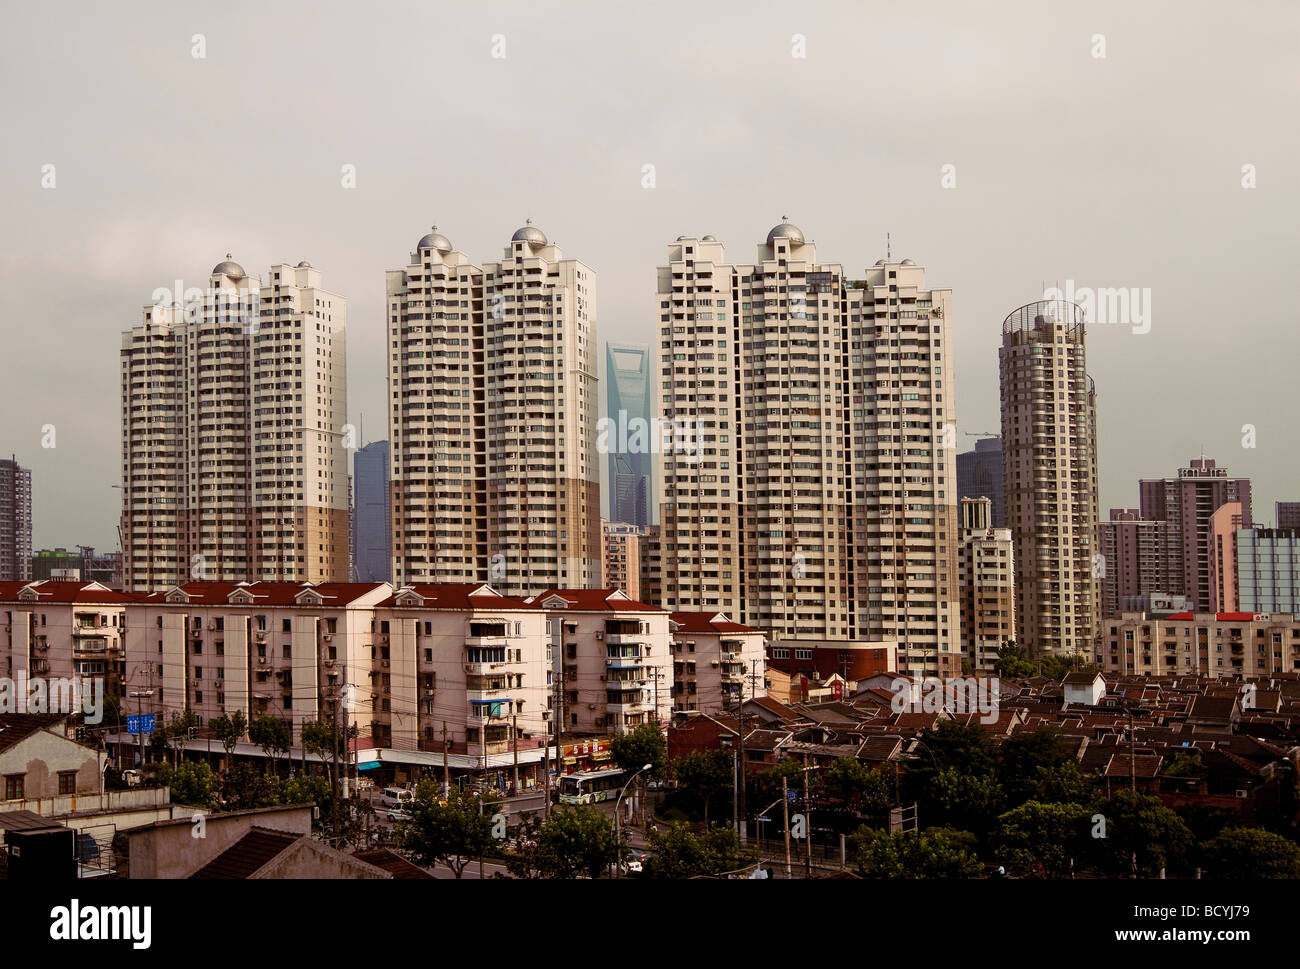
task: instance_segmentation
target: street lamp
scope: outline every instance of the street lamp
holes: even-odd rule
[[[616,801],[614,814],[616,850],[618,854],[615,864],[615,878],[617,878],[622,860],[619,810],[621,801],[632,781],[641,773],[652,770],[653,764],[647,764],[632,774],[625,783]]]

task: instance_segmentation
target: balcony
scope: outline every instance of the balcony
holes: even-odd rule
[[[622,633],[606,633],[605,638],[606,643],[611,646],[626,645],[639,645],[643,643],[648,639],[647,635],[639,632],[624,632]]]

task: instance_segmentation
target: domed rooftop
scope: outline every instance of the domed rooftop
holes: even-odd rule
[[[717,242],[717,237],[711,234],[708,234],[703,237],[701,241],[704,242]]]
[[[547,238],[543,232],[532,224],[531,219],[527,219],[525,226],[516,231],[512,237],[512,241],[522,241],[534,247],[542,247],[548,244]]]
[[[296,268],[312,268],[311,264],[308,261],[304,260],[297,264]]]
[[[782,216],[782,223],[772,228],[768,233],[767,242],[770,246],[777,238],[787,238],[795,245],[801,245],[805,243],[805,236],[798,227],[788,221],[788,217]]]
[[[214,267],[212,271],[212,275],[225,275],[233,279],[238,280],[244,278],[245,274],[243,267],[231,260],[231,253],[226,253],[226,259]]]
[[[915,261],[909,258],[904,258],[900,264],[902,266],[914,266],[916,265]]]
[[[435,225],[431,227],[432,231],[421,238],[417,244],[416,250],[433,249],[441,253],[446,253],[452,251],[452,246],[449,240],[443,235],[437,232],[437,227]]]
[[[883,267],[885,264],[885,259],[878,259],[874,264],[875,267]]]

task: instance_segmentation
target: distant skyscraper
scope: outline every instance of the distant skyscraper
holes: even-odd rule
[[[608,420],[613,424],[609,439],[609,520],[645,527],[651,524],[651,503],[653,492],[653,455],[650,450],[653,412],[651,372],[651,355],[647,347],[607,343],[606,368]]]
[[[1221,505],[1210,518],[1207,549],[1210,574],[1210,600],[1205,609],[1214,613],[1239,611],[1239,591],[1238,574],[1239,550],[1238,546],[1239,534],[1242,529],[1242,505],[1234,500]]]
[[[599,474],[596,451],[597,399],[595,273],[564,254],[531,222],[515,232],[500,262],[475,267],[436,230],[420,239],[407,267],[387,272],[388,301],[391,479],[394,579],[396,583],[490,582],[499,593],[524,596],[548,588],[586,588],[600,579],[601,565]]]
[[[959,584],[961,599],[960,613],[963,652],[976,670],[992,670],[999,657],[999,650],[1006,641],[1015,639],[1015,584],[1014,551],[1010,529],[992,527],[992,502],[988,497],[962,499],[960,506]]]
[[[354,504],[352,530],[353,581],[364,582],[390,581],[392,568],[389,487],[389,447],[387,441],[376,441],[357,450],[354,456]]]
[[[1282,613],[1300,616],[1300,531],[1254,527],[1240,529],[1236,535],[1236,576],[1239,599],[1238,607],[1241,612],[1256,614]],[[1272,649],[1278,652],[1278,645],[1272,644]]]
[[[1098,556],[1098,514],[1095,388],[1086,370],[1084,317],[1079,305],[1064,301],[1038,301],[1019,308],[1005,319],[999,355],[1006,514],[1015,542],[1017,636],[1035,655],[1079,653],[1091,658],[1099,622],[1101,560]]]
[[[752,265],[730,265],[715,237],[678,237],[658,273],[659,397],[664,417],[699,430],[700,451],[662,457],[659,546],[663,606],[675,611],[716,611],[782,639],[896,640],[900,666],[916,673],[957,673],[960,669],[955,451],[941,445],[956,420],[950,362],[943,359],[950,346],[949,291],[926,289],[923,269],[910,260],[877,262],[860,280],[849,280],[840,265],[819,263],[815,246],[798,227],[784,221],[769,232]]]
[[[1139,482],[1140,510],[1142,518],[1169,522],[1166,568],[1175,587],[1165,590],[1186,595],[1195,610],[1207,610],[1212,602],[1209,545],[1211,517],[1223,504],[1233,502],[1241,503],[1241,525],[1246,528],[1252,524],[1250,479],[1230,479],[1226,468],[1217,467],[1214,460],[1202,457],[1189,462],[1189,467],[1179,469],[1177,478],[1145,479]]]
[[[121,354],[123,445],[122,473],[124,581],[126,589],[153,591],[186,581],[347,581],[349,515],[347,458],[342,442],[346,419],[346,299],[321,288],[321,274],[307,263],[272,265],[266,286],[229,259],[213,268],[206,291],[180,305],[166,299],[144,307],[143,322],[124,332]]]
[[[1101,616],[1107,618],[1120,614],[1126,601],[1136,597],[1170,592],[1173,581],[1168,573],[1166,549],[1168,538],[1168,522],[1143,520],[1138,509],[1110,509],[1108,520],[1099,524],[1100,546],[1104,568],[1101,577]]]
[[[1277,501],[1275,506],[1276,514],[1276,525],[1278,530],[1300,529],[1300,501],[1289,500]]]
[[[619,589],[633,600],[641,601],[641,542],[642,530],[633,524],[604,521],[602,525],[603,539],[603,587]]]
[[[998,528],[1005,527],[1005,506],[1003,486],[1003,466],[1002,441],[1000,437],[976,440],[974,450],[956,454],[956,474],[959,499],[987,497],[991,500],[991,527]]]
[[[32,561],[32,501],[31,470],[19,466],[15,456],[8,460],[0,460],[0,581],[30,581]]]

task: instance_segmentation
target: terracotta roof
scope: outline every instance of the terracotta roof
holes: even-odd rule
[[[37,731],[50,728],[62,722],[67,718],[67,714],[15,714],[0,714],[0,751],[7,750]]]
[[[39,580],[31,582],[0,582],[0,601],[11,603],[21,603],[18,594],[22,589],[30,587],[38,596],[32,603],[85,604],[116,604],[136,601],[137,596],[114,591],[97,582],[89,581],[60,581]]]
[[[388,849],[380,848],[354,851],[353,856],[362,861],[389,872],[396,879],[432,879],[434,876],[425,870],[410,862]]]
[[[398,593],[407,590],[412,591],[425,600],[423,604],[409,608],[466,610],[473,609],[498,610],[519,610],[534,611],[538,608],[523,598],[500,595],[486,583],[450,583],[442,584],[408,586],[377,604],[382,607],[395,607]]]
[[[666,612],[667,610],[631,599],[619,589],[613,587],[602,589],[548,589],[537,595],[529,597],[526,601],[535,605],[539,605],[551,597],[558,596],[569,603],[568,608],[584,611],[607,611],[612,612],[635,611]]]
[[[732,622],[721,612],[673,612],[670,616],[671,621],[678,627],[676,631],[691,633],[722,633],[726,632],[745,633],[760,633],[762,630]]]
[[[1216,621],[1227,622],[1249,622],[1254,620],[1254,614],[1237,612],[1233,613],[1224,612],[1215,614]],[[1190,621],[1195,618],[1193,612],[1182,612],[1165,616],[1163,621]]]
[[[327,605],[345,605],[385,585],[385,583],[324,583],[313,585],[289,582],[258,582],[248,583],[206,582],[184,583],[177,587],[188,596],[191,604],[206,605],[227,605],[231,594],[239,588],[252,595],[255,605],[276,606],[292,606],[297,604],[296,597],[308,589],[322,597]],[[166,604],[166,597],[172,590],[156,592],[133,597],[133,601]]]
[[[755,704],[784,720],[797,720],[802,716],[793,708],[767,695],[752,697],[745,704]]]
[[[255,827],[189,878],[195,879],[247,879],[300,839],[302,835]]]

